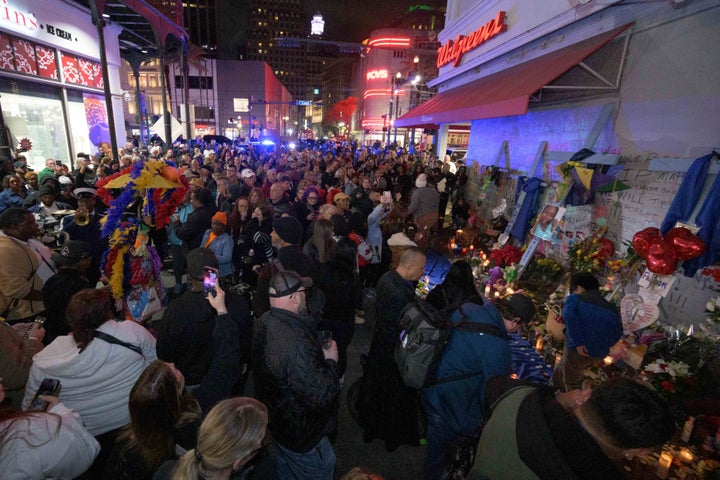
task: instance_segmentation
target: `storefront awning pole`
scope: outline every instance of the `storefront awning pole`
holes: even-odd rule
[[[182,86],[183,88],[183,104],[185,120],[184,124],[185,130],[185,137],[188,142],[191,140],[191,131],[189,93],[189,76],[188,53],[188,40],[185,38],[182,39],[182,51],[180,60],[181,66],[181,73],[183,80]]]
[[[102,71],[104,87],[104,91],[110,137],[111,148],[114,158],[118,159],[118,150],[113,103],[108,67],[104,34],[104,27],[106,23],[98,11],[104,12],[105,3],[104,0],[92,0],[88,2],[91,9],[93,24],[96,26],[98,35]],[[100,8],[97,7],[100,3]]]
[[[162,110],[164,129],[164,136],[166,147],[167,149],[171,149],[172,145],[170,117],[170,114],[168,110],[168,96],[167,89],[169,86],[167,82],[165,54],[164,42],[158,42],[160,55],[159,54],[160,66],[160,77],[162,88]]]

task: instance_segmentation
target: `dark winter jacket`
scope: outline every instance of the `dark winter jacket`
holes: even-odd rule
[[[287,310],[272,308],[255,323],[253,339],[253,363],[256,397],[269,408],[269,429],[275,441],[292,451],[300,453],[309,451],[335,428],[338,399],[340,388],[336,361],[325,359],[315,329],[309,317],[301,317]]]
[[[194,211],[188,216],[187,221],[183,223],[177,222],[174,223],[175,233],[183,242],[183,247],[190,250],[200,247],[202,238],[206,230],[210,228],[213,215],[217,212],[217,207],[213,204],[202,206]]]
[[[574,294],[567,296],[563,310],[563,316],[566,326],[566,341],[571,349],[584,345],[587,349],[590,356],[596,358],[602,358],[608,355],[610,348],[621,338],[623,331],[621,319],[616,307],[602,298],[599,290],[585,291],[581,295]]]
[[[523,382],[505,377],[494,377],[487,382],[486,399],[489,406],[497,403],[483,431],[474,466],[468,478],[489,480],[511,478],[517,479],[536,478],[551,480],[558,479],[604,480],[625,478],[590,435],[555,399],[553,389],[548,387],[538,387],[523,391],[517,390],[514,395],[525,394],[524,398],[513,400],[510,390],[523,386]],[[518,408],[507,409],[507,403],[520,400]]]
[[[212,334],[216,323],[216,313],[205,298],[203,292],[188,291],[168,305],[159,324],[156,349],[159,358],[167,362],[173,362],[183,374],[187,385],[198,385],[209,369],[213,358]],[[241,364],[250,362],[250,349],[252,333],[252,316],[246,300],[234,293],[226,292],[226,301],[228,312],[239,331],[240,359],[235,368],[241,370]]]
[[[355,308],[360,308],[362,291],[360,281],[352,266],[335,260],[331,260],[320,266],[320,274],[318,280],[318,285],[325,295],[325,303],[322,313],[323,322],[333,333],[333,339],[340,345],[348,345],[354,332],[354,322]]]
[[[394,348],[401,330],[399,325],[400,315],[405,306],[410,302],[415,294],[414,287],[412,283],[404,279],[394,270],[390,270],[381,277],[376,288],[377,295],[375,303],[375,331],[370,348],[370,356],[380,358],[393,358]]]

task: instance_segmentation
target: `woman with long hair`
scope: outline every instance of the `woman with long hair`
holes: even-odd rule
[[[310,235],[309,226],[319,217],[320,195],[318,188],[313,185],[308,185],[303,191],[302,197],[300,197],[300,201],[296,203],[294,216],[299,220],[307,236]]]
[[[217,312],[213,334],[213,357],[210,369],[201,381],[199,386],[191,391],[185,391],[185,378],[175,365],[158,360],[148,366],[132,388],[129,398],[130,423],[121,432],[108,461],[103,478],[108,479],[152,479],[154,473],[162,463],[175,458],[178,451],[192,449],[195,445],[201,420],[220,400],[230,397],[239,376],[237,366],[239,362],[239,332],[237,324],[228,315],[225,300],[225,292],[217,285],[215,294],[209,294],[206,299]]]
[[[208,480],[222,480],[229,479],[233,473],[242,471],[265,444],[267,436],[268,413],[264,404],[252,398],[240,397],[222,401],[211,410],[199,428],[197,446],[181,458],[172,475],[172,480],[194,480],[201,478]]]
[[[362,285],[356,271],[357,244],[348,237],[343,237],[337,243],[334,256],[325,261],[321,262],[318,286],[325,295],[325,303],[322,313],[322,319],[318,324],[318,330],[330,330],[337,344],[339,357],[338,362],[338,374],[342,377],[345,372],[347,364],[347,348],[354,334],[355,324],[355,308],[362,308]],[[316,226],[316,230],[321,222],[331,223],[325,220],[319,220]],[[330,235],[332,235],[332,223],[330,229]]]
[[[314,224],[311,238],[307,240],[303,247],[303,251],[320,264],[327,262],[335,255],[335,241],[333,237],[334,227],[332,222],[326,219],[320,218]]]
[[[451,305],[458,305],[473,297],[478,296],[471,267],[467,261],[459,260],[452,264],[443,282],[431,290],[425,300],[439,310]]]
[[[253,286],[257,283],[257,278],[256,271],[263,265],[273,260],[274,256],[274,252],[270,235],[272,229],[273,213],[271,208],[264,204],[262,204],[253,210],[251,219],[245,225],[241,234],[236,243],[243,265],[242,279]]]
[[[228,219],[228,231],[235,241],[236,240],[241,231],[243,226],[251,217],[250,202],[248,198],[243,195],[236,200],[235,205]]]
[[[76,478],[88,469],[100,450],[99,444],[85,429],[78,415],[70,409],[64,406],[56,397],[42,395],[41,399],[49,404],[47,411],[17,411],[9,407],[0,407],[0,471],[4,480],[39,480],[47,478],[56,478],[65,479]],[[5,398],[2,383],[0,383],[0,404]]]
[[[248,195],[249,205],[249,211],[254,212],[256,208],[267,203],[266,197],[263,193],[262,189],[259,187],[253,187]]]

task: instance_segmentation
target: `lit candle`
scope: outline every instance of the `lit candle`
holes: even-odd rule
[[[495,298],[499,298],[500,294],[500,292],[496,291],[495,290],[494,296]]]
[[[514,289],[509,287],[507,287],[506,292],[507,295],[512,295],[514,293]]]
[[[662,479],[666,479],[673,461],[673,455],[669,452],[662,452],[658,461],[658,467],[656,471],[657,476]]]
[[[486,260],[483,262],[483,266],[485,267],[489,266],[490,262],[490,260]]]
[[[556,353],[555,357],[555,361],[554,365],[557,366],[560,362],[562,358],[562,354],[560,353]]]
[[[489,284],[488,283],[485,287],[484,293],[485,297],[489,297],[491,288]]]
[[[613,357],[611,356],[606,356],[603,360],[604,365],[607,366],[611,365],[613,362]]]
[[[692,462],[694,459],[694,455],[692,451],[690,449],[686,448],[682,448],[680,451],[680,457],[683,462],[688,463]]]
[[[541,351],[543,348],[543,338],[542,336],[538,336],[537,338],[535,347],[537,351]]]
[[[472,251],[474,250],[474,245],[471,244],[469,248],[471,252]]]

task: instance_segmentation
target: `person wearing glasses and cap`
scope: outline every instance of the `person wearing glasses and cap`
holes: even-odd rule
[[[333,479],[335,465],[335,454],[327,436],[335,429],[340,384],[338,372],[338,350],[334,340],[326,339],[322,343],[312,321],[307,303],[308,293],[314,282],[308,277],[302,277],[293,271],[283,270],[274,274],[269,283],[270,310],[261,316],[254,325],[252,354],[256,397],[268,406],[269,418],[268,428],[277,444],[277,472],[279,478],[296,478]]]

